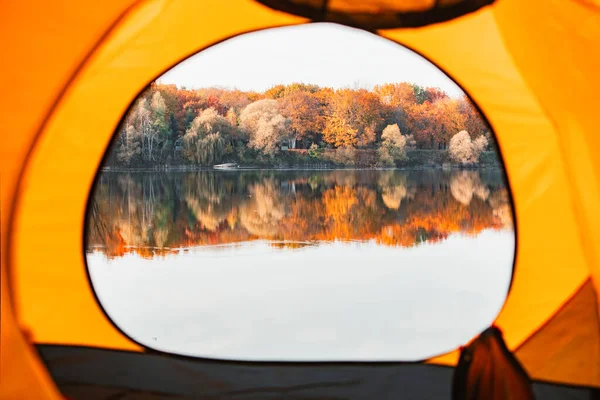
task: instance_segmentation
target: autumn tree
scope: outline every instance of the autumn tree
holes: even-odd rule
[[[376,137],[375,132],[378,126],[383,120],[380,113],[380,104],[376,95],[363,89],[355,91],[347,89],[343,89],[335,92],[331,97],[323,131],[324,140],[328,143],[332,144],[337,147],[342,146],[367,146],[375,141]]]
[[[283,141],[290,138],[287,132],[289,128],[289,120],[280,114],[277,114],[270,118],[260,118],[257,129],[250,138],[249,146],[256,149],[261,150],[264,154],[273,156],[279,149],[279,144]]]
[[[381,137],[381,143],[377,151],[379,162],[385,166],[391,166],[397,161],[399,161],[405,158],[405,154],[406,138],[402,135],[398,126],[396,124],[392,125],[388,125],[383,131]]]
[[[406,105],[405,109],[406,113],[406,123],[408,132],[411,132],[419,148],[433,148],[435,141],[435,132],[433,128],[433,124],[430,117],[430,103],[422,104],[417,104],[415,103]]]
[[[430,116],[429,120],[431,125],[430,128],[434,139],[438,144],[438,148],[445,149],[454,133],[459,131],[465,127],[465,116],[459,112],[459,104],[455,99],[451,99],[447,97],[443,97],[432,103],[430,107]]]
[[[447,94],[443,91],[438,88],[432,87],[428,87],[424,89],[425,95],[425,101],[429,101],[430,103],[434,103],[440,100],[447,99],[449,98]]]
[[[136,134],[140,136],[141,146],[140,151],[142,160],[147,163],[160,161],[159,156],[161,153],[162,147],[167,140],[168,136],[168,126],[166,116],[166,106],[160,91],[153,92],[150,103],[145,97],[139,100],[134,108],[132,118],[137,129]]]
[[[382,85],[376,85],[373,90],[374,93],[378,95],[382,104],[391,105],[391,106],[398,107],[409,104],[416,103],[415,92],[411,84],[406,83],[390,83]]]
[[[277,151],[278,147],[283,141],[287,141],[289,137],[289,120],[280,114],[279,105],[277,100],[269,99],[263,99],[250,104],[243,110],[239,117],[240,123],[240,128],[244,129],[248,134],[250,147],[260,150],[265,154],[272,155]]]
[[[462,131],[451,137],[449,149],[449,154],[453,161],[463,164],[468,164],[475,163],[478,161],[481,154],[487,145],[487,139],[483,135],[472,141],[468,131]]]
[[[200,99],[203,104],[203,108],[212,108],[216,110],[219,114],[224,115],[227,111],[229,107],[223,104],[220,100],[223,94],[229,90],[223,88],[217,87],[210,87],[208,88],[196,89],[195,91],[197,95]]]
[[[140,142],[140,138],[138,133],[130,122],[127,122],[119,135],[118,145],[116,155],[119,162],[128,165],[133,164],[141,154]]]
[[[184,136],[185,150],[185,155],[191,161],[203,165],[209,165],[217,161],[224,155],[226,143],[232,132],[232,127],[228,120],[224,117],[218,114],[214,108],[208,108],[195,118],[192,124]]]
[[[473,151],[476,158],[477,159],[478,159],[481,153],[486,149],[488,145],[488,141],[486,137],[482,135],[478,137],[473,141]]]
[[[296,90],[282,99],[280,103],[281,114],[290,119],[290,135],[289,148],[295,148],[297,140],[302,140],[307,137],[311,137],[314,141],[316,135],[322,132],[324,123],[323,116],[323,110],[318,99],[306,91]]]
[[[334,113],[326,117],[326,120],[323,132],[323,137],[324,141],[333,145],[336,147],[354,147],[357,143],[357,130],[351,125],[347,119]]]
[[[415,138],[414,140],[414,135],[410,134],[411,135],[405,135],[406,141],[405,151],[406,150],[412,150],[416,149],[417,145]]]
[[[458,100],[460,113],[464,116],[464,129],[468,131],[473,137],[484,136],[488,139],[488,143],[493,145],[493,136],[490,128],[481,114],[469,98],[466,95]]]
[[[413,134],[415,140],[420,148],[433,148],[442,149],[446,148],[450,139],[456,132],[464,129],[465,123],[465,116],[461,113],[459,101],[447,97],[443,97],[433,102],[427,101],[421,104],[411,104],[406,106],[407,120],[407,131]]]
[[[236,108],[231,107],[227,112],[225,116],[226,120],[227,120],[231,127],[231,137],[232,141],[236,141],[235,140],[244,138],[243,132],[238,128],[238,114],[235,109]]]
[[[406,83],[389,83],[382,85],[376,85],[373,91],[379,98],[382,108],[382,115],[385,125],[390,125],[397,124],[402,132],[408,132],[407,119],[407,113],[406,109],[410,106],[416,104],[415,92],[410,84]]]
[[[351,99],[355,104],[353,111],[355,112],[351,116],[354,120],[355,127],[358,131],[357,145],[361,147],[367,147],[376,141],[376,130],[380,129],[383,119],[381,115],[381,104],[377,96],[373,93],[363,89],[355,92],[351,98]]]
[[[228,109],[228,111],[232,110],[238,113],[245,107],[254,101],[251,98],[249,93],[245,92],[235,89],[236,90],[223,91],[219,99],[220,103]]]
[[[154,139],[156,147],[150,147],[150,161],[163,161],[165,155],[169,153],[170,150],[169,145],[169,140],[171,136],[170,129],[169,120],[167,112],[167,107],[163,96],[159,90],[153,94],[152,101],[150,105],[150,108],[153,115],[153,129]]]
[[[317,92],[320,88],[316,85],[300,83],[291,83],[293,84],[286,85],[280,84],[272,87],[265,91],[265,97],[271,99],[280,99],[288,96],[296,92],[302,92],[313,93]]]

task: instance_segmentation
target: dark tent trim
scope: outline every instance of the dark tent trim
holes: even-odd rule
[[[417,400],[451,399],[452,383],[454,368],[420,363],[243,363],[232,361],[213,361],[171,356],[157,353],[140,353],[73,346],[51,345],[38,345],[37,349],[52,377],[65,396],[72,400],[99,399],[248,399],[374,399],[399,398]],[[585,387],[573,387],[536,382],[533,386],[536,398],[552,400],[571,399],[591,400],[598,396],[598,390]]]
[[[496,0],[464,0],[457,3],[444,6],[438,0],[431,9],[423,11],[395,12],[369,13],[346,13],[329,9],[327,0],[322,0],[318,5],[313,2],[302,2],[290,0],[255,0],[272,9],[308,18],[316,22],[332,22],[373,31],[380,29],[409,28],[423,27],[432,24],[448,21],[476,11],[485,6],[492,4]]]

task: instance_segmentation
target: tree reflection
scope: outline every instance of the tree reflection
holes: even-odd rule
[[[451,193],[455,199],[465,205],[469,205],[474,195],[485,201],[488,197],[490,193],[489,189],[482,183],[478,172],[474,171],[460,171],[452,176],[450,183]]]
[[[272,238],[277,236],[280,222],[285,216],[284,206],[281,192],[276,186],[276,181],[272,178],[267,178],[261,182],[250,184],[248,189],[249,193],[249,199],[241,204],[239,211],[239,217],[241,225],[250,233],[258,237],[267,238]]]
[[[510,198],[500,171],[374,171],[338,171],[219,171],[205,171],[190,173],[128,174],[102,173],[95,189],[90,206],[87,245],[87,251],[101,251],[109,257],[117,257],[133,251],[144,257],[154,257],[196,246],[219,245],[256,240],[268,240],[277,248],[292,248],[332,241],[374,241],[382,245],[408,247],[442,240],[454,233],[474,235],[485,229],[512,229],[513,224]]]

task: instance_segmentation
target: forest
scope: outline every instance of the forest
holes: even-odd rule
[[[452,98],[439,89],[406,83],[392,83],[374,86],[371,90],[360,88],[335,89],[300,83],[274,86],[262,93],[220,88],[188,89],[154,82],[138,97],[122,121],[105,160],[105,167],[150,168],[176,166],[207,167],[220,163],[231,162],[244,166],[304,166],[308,165],[389,167],[401,165],[408,160],[407,154],[414,150],[435,150],[449,154],[449,161],[461,164],[476,164],[484,151],[494,150],[493,136],[490,129],[468,97]]]

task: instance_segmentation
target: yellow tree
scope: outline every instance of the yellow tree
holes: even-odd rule
[[[373,92],[380,97],[380,101],[384,104],[399,107],[403,107],[407,105],[416,103],[416,101],[413,87],[407,83],[388,83],[390,84],[376,85],[374,88]]]
[[[443,98],[434,102],[431,107],[430,117],[431,123],[431,129],[433,133],[435,141],[439,144],[439,147],[446,148],[450,140],[455,133],[465,128],[465,116],[460,112],[458,101],[450,98]]]
[[[296,90],[280,100],[280,108],[282,115],[290,119],[290,128],[292,133],[290,136],[290,147],[295,149],[297,140],[301,140],[312,134],[313,136],[323,131],[324,122],[322,113],[323,109],[319,101],[316,97],[305,91]]]
[[[458,100],[458,109],[464,119],[464,129],[470,133],[472,137],[477,137],[483,135],[490,141],[494,140],[489,127],[481,114],[466,95]]]
[[[352,100],[354,104],[355,115],[353,116],[354,126],[358,131],[357,142],[358,146],[365,147],[375,142],[376,138],[376,131],[383,122],[382,113],[382,106],[377,95],[364,89],[353,92]]]
[[[375,132],[378,126],[384,120],[381,116],[381,105],[377,96],[372,93],[362,89],[357,91],[346,89],[342,89],[337,91],[330,96],[329,109],[325,124],[324,135],[324,140],[336,146],[366,146],[374,142],[376,138]]]
[[[336,147],[354,147],[357,143],[357,129],[353,128],[345,118],[334,113],[327,118],[323,132],[323,137],[326,142],[332,144]]]

